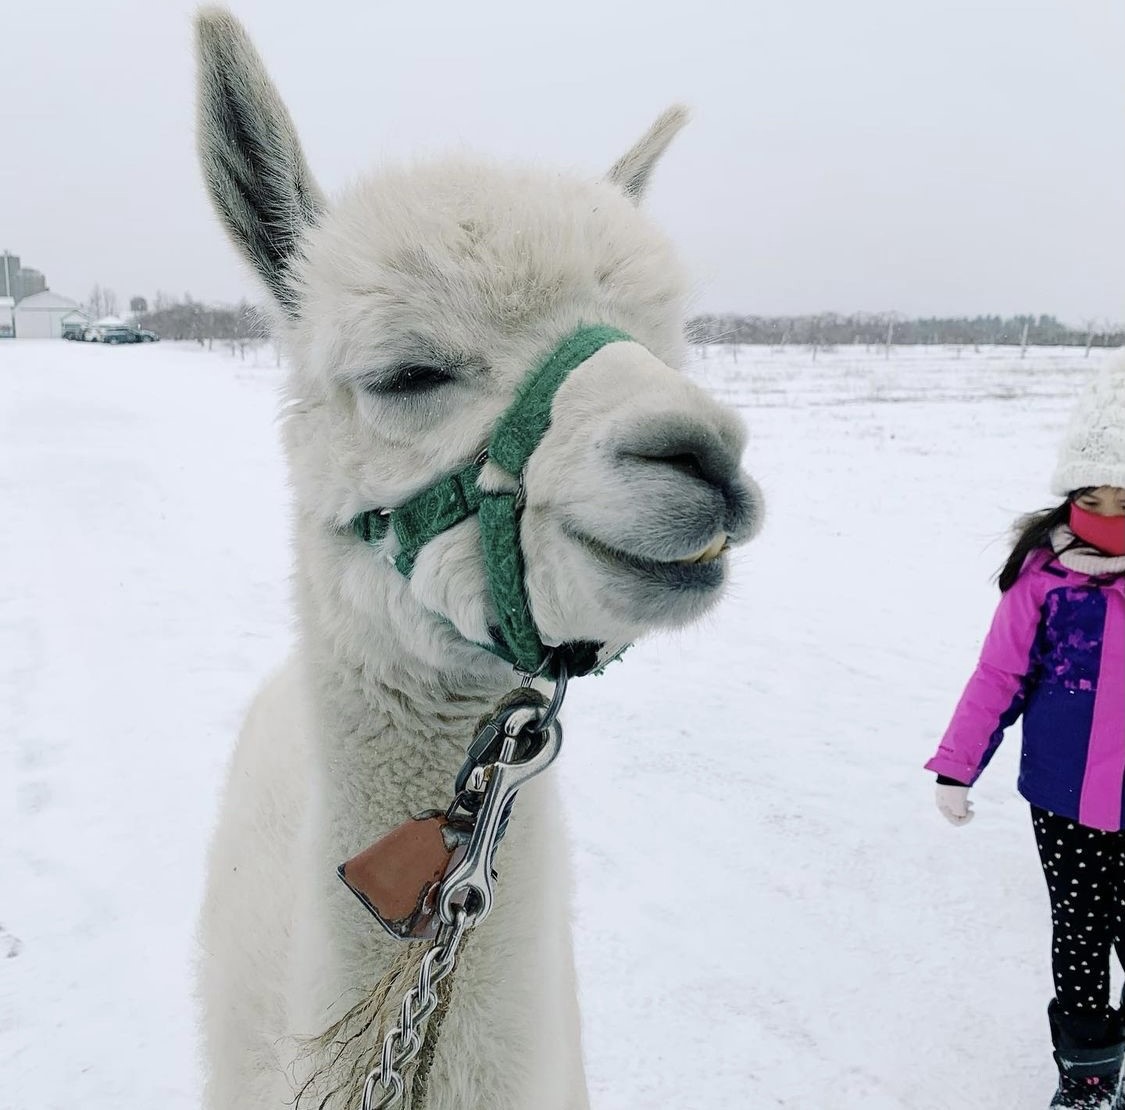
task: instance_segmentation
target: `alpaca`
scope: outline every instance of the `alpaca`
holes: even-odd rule
[[[484,462],[480,489],[523,489],[519,536],[530,615],[543,644],[626,644],[655,629],[683,626],[714,604],[729,573],[725,550],[753,535],[762,517],[760,492],[740,467],[745,435],[738,417],[682,377],[684,282],[670,247],[638,207],[653,168],[686,117],[680,108],[666,112],[600,181],[455,157],[376,173],[328,202],[309,171],[290,118],[242,27],[223,9],[198,15],[199,153],[208,190],[221,221],[268,291],[288,370],[282,432],[294,498],[296,652],[253,701],[233,755],[212,848],[201,920],[199,973],[208,1107],[217,1110],[282,1110],[310,1081],[330,1105],[358,1105],[355,1081],[378,1056],[382,1027],[401,1001],[396,987],[373,1024],[350,1035],[341,1054],[314,1039],[391,977],[410,947],[384,934],[336,879],[336,865],[415,812],[446,804],[475,724],[519,678],[491,650],[497,622],[486,579],[478,519],[472,515],[424,545],[408,577],[394,566],[395,534],[372,546],[348,526],[360,513],[400,504],[478,457],[530,369],[580,324],[606,324],[628,333],[579,364],[554,395],[547,431],[520,476]],[[424,1110],[576,1110],[588,1106],[568,917],[568,861],[558,799],[549,774],[524,787],[502,847],[495,909],[467,938],[428,1073]]]

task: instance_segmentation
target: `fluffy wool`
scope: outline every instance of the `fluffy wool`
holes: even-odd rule
[[[476,458],[531,368],[578,324],[609,324],[637,339],[606,346],[575,369],[555,396],[548,430],[526,466],[520,535],[531,614],[544,642],[623,642],[692,620],[716,602],[726,579],[726,560],[686,565],[722,532],[735,544],[750,538],[762,520],[758,488],[739,470],[745,435],[738,419],[674,370],[682,352],[683,281],[669,245],[636,206],[657,160],[683,119],[669,112],[600,181],[461,158],[380,172],[330,201],[315,188],[286,112],[241,27],[224,11],[200,16],[200,153],[213,202],[237,246],[271,292],[290,369],[283,433],[293,491],[299,640],[293,659],[257,697],[238,741],[214,842],[199,939],[208,1107],[280,1110],[308,1080],[315,1098],[337,1090],[336,1106],[355,1103],[355,1077],[372,1065],[397,992],[362,1011],[373,1020],[360,1036],[327,1048],[314,1039],[401,969],[400,944],[383,935],[335,879],[335,865],[414,812],[445,804],[475,723],[514,682],[510,670],[478,645],[493,624],[477,519],[466,520],[424,546],[408,579],[396,569],[393,533],[375,551],[346,526],[359,512],[401,503]],[[579,1110],[587,1105],[570,940],[566,838],[550,779],[525,787],[503,847],[496,909],[470,937],[429,1075],[425,1110]],[[479,479],[483,488],[512,490],[515,478],[490,464]],[[401,383],[420,370],[431,383],[421,390]]]
[[[1051,488],[1054,495],[1065,496],[1074,490],[1086,487],[1111,486],[1125,488],[1125,352],[1111,359],[1089,385],[1078,400],[1060,447],[1057,466],[1052,478]]]

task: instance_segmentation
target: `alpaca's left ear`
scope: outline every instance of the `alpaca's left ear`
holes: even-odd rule
[[[681,105],[674,105],[663,113],[636,144],[614,164],[607,176],[609,181],[617,186],[637,204],[641,200],[654,167],[675,136],[689,119],[688,109]]]
[[[291,119],[243,27],[227,10],[207,7],[197,14],[198,92],[198,148],[203,171],[213,203],[233,241],[254,268],[281,307],[292,317],[298,314],[298,299],[289,274],[305,235],[324,209],[324,198],[310,172]]]

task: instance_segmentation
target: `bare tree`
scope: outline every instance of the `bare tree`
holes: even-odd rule
[[[1106,317],[1103,321],[1103,326],[1099,333],[1101,335],[1103,346],[1108,347],[1114,345],[1115,340],[1125,332],[1125,326]]]
[[[131,298],[129,304],[130,310],[134,316],[138,317],[144,314],[148,311],[148,301],[142,296],[137,295]]]
[[[1090,350],[1097,332],[1096,333],[1097,321],[1093,318],[1089,318],[1086,323],[1085,357],[1089,357]]]
[[[118,302],[116,293],[107,287],[103,287],[99,284],[95,284],[89,295],[88,304],[91,313],[96,319],[116,314],[118,310]]]
[[[890,312],[887,317],[887,329],[885,345],[885,359],[889,361],[893,345],[895,325],[898,314],[894,312]]]

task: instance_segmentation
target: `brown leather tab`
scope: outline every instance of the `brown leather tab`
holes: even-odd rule
[[[441,921],[436,914],[436,896],[441,881],[456,855],[461,855],[471,827],[463,820],[450,820],[440,811],[430,811],[403,823],[338,868],[339,876],[387,931],[401,939],[434,939]]]

